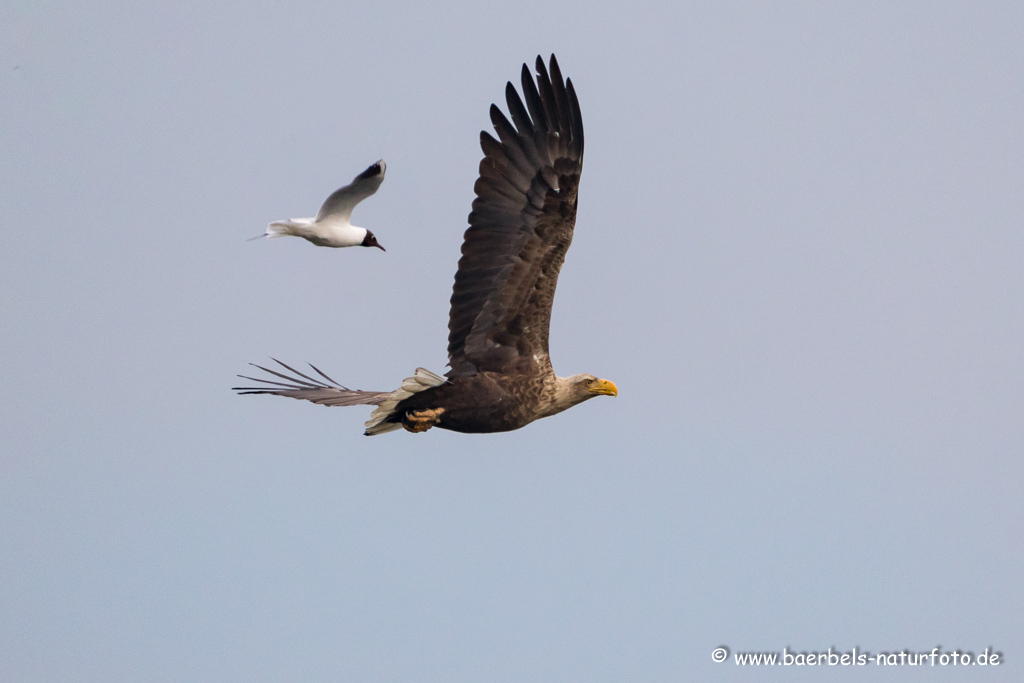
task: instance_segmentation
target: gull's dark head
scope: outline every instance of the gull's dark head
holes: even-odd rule
[[[387,251],[378,243],[374,235],[371,231],[367,230],[363,240],[360,245],[364,247],[377,247],[383,251]]]

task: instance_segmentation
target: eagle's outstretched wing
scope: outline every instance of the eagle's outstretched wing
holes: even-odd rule
[[[241,394],[269,394],[306,400],[319,404],[329,406],[380,405],[392,392],[379,392],[356,390],[351,390],[339,384],[310,363],[310,366],[323,380],[313,378],[275,359],[271,359],[293,374],[289,375],[254,364],[250,364],[273,376],[286,380],[285,382],[239,375],[239,377],[260,383],[260,386],[231,388]]]
[[[539,366],[548,366],[548,337],[551,309],[558,275],[573,236],[584,144],[580,107],[571,81],[563,80],[557,61],[552,54],[549,71],[538,56],[536,84],[524,63],[521,80],[525,106],[511,82],[506,86],[506,99],[512,123],[492,104],[490,114],[498,139],[483,131],[480,142],[484,152],[473,205],[452,293],[449,326],[449,377],[472,375],[479,371],[532,372]]]

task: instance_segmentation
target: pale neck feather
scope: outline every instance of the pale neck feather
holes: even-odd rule
[[[583,381],[588,375],[579,374],[567,377],[553,376],[553,381],[550,385],[548,405],[544,411],[544,416],[556,414],[574,406],[594,396],[591,392],[587,391],[586,385]]]

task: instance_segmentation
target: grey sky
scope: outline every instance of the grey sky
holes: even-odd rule
[[[829,3],[557,4],[297,3],[8,3],[0,7],[0,309],[3,385],[0,402],[0,679],[7,681],[507,681],[827,680],[838,674],[779,666],[752,672],[711,661],[711,651],[930,650],[1001,650],[1007,663],[984,671],[859,668],[856,680],[1021,680],[1024,445],[1024,135],[1024,7],[1018,3]],[[391,390],[417,366],[444,371],[448,300],[480,155],[477,135],[522,63],[553,51],[578,90],[588,139],[576,236],[559,284],[552,327],[552,359],[560,375],[589,371],[619,384],[618,399],[600,399],[506,435],[468,436],[442,432],[361,437],[368,409],[329,409],[279,398],[234,396],[228,389],[251,360],[310,361],[352,388]],[[244,242],[276,218],[304,215],[378,157],[388,161],[387,181],[353,216],[389,249],[317,249],[300,240]]]

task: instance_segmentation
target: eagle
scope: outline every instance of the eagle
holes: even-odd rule
[[[584,148],[584,133],[579,103],[571,80],[563,78],[554,54],[547,69],[541,56],[536,59],[536,81],[524,63],[521,76],[522,98],[510,81],[504,93],[511,121],[492,103],[489,114],[497,137],[481,131],[482,160],[450,302],[448,349],[449,370],[443,377],[420,367],[394,392],[349,390],[312,365],[308,375],[274,359],[278,370],[252,364],[269,375],[265,378],[240,376],[259,385],[233,388],[241,394],[268,394],[306,400],[326,406],[375,405],[364,434],[375,435],[403,428],[416,434],[434,427],[465,433],[509,432],[600,395],[618,396],[616,384],[588,373],[562,377],[555,375],[549,355],[549,325],[557,279],[573,237]]]

